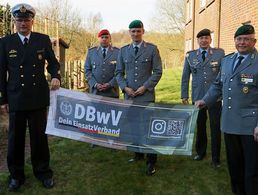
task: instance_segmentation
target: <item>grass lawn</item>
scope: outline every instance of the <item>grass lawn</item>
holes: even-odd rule
[[[231,194],[230,188],[229,177],[226,164],[224,142],[222,142],[221,160],[222,166],[217,169],[212,168],[211,163],[211,158],[210,149],[208,147],[207,156],[203,161],[197,162],[193,161],[191,156],[159,156],[157,164],[157,173],[151,177],[145,176],[145,170],[146,166],[144,161],[130,164],[127,162],[134,154],[124,151],[116,151],[100,147],[91,148],[89,144],[61,138],[52,137],[48,140],[51,152],[51,166],[54,172],[55,186],[52,190],[45,190],[35,178],[32,173],[30,161],[30,157],[26,156],[26,181],[19,191],[23,194],[34,195],[43,194],[70,194],[74,195],[85,194],[115,194],[119,195],[134,194],[149,194],[190,195],[224,195]],[[181,68],[165,70],[162,79],[158,85],[156,90],[157,102],[170,103],[180,103],[180,90]],[[9,194],[7,188],[7,181],[8,171],[0,173],[0,194]]]

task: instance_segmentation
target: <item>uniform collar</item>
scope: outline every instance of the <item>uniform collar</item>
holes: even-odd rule
[[[18,32],[18,35],[23,44],[24,40],[25,37],[29,40],[27,41],[29,41],[31,34],[30,32],[30,34],[26,36],[23,35]]]
[[[206,55],[205,53],[206,57],[208,54],[211,55],[213,54],[212,48],[210,47],[209,47],[206,49],[201,48],[197,49],[197,55],[203,54],[202,53],[202,51],[206,51]]]
[[[106,54],[108,52],[109,48],[110,47],[106,47],[105,50],[106,48]],[[101,47],[102,53],[104,48],[104,47]]]
[[[243,56],[245,58],[241,61],[243,61],[251,54],[247,54],[243,55],[237,52],[236,59],[240,56]]]
[[[142,40],[139,44],[137,44],[133,43],[133,48],[137,47],[140,48],[143,42]]]

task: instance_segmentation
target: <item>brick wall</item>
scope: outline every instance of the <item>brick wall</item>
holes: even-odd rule
[[[255,27],[256,31],[256,36],[258,40],[258,0],[206,0],[206,4],[202,9],[200,6],[200,0],[192,0],[194,5],[193,8],[194,9],[192,18],[193,18],[191,22],[186,23],[185,36],[185,40],[191,39],[191,37],[194,41],[192,45],[192,49],[198,48],[196,40],[196,35],[201,29],[205,28],[209,28],[214,34],[214,46],[223,48],[227,54],[235,50],[233,37],[236,30],[242,23],[250,22]],[[255,47],[258,48],[258,43]]]

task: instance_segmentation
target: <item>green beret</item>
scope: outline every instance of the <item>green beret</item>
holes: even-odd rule
[[[136,20],[132,21],[129,25],[129,29],[134,28],[143,28],[143,23],[139,20]]]
[[[234,38],[238,37],[236,36],[242,35],[255,34],[255,31],[253,26],[248,24],[244,25],[241,25],[243,26],[239,27],[235,33]]]
[[[211,31],[208,29],[205,29],[201,30],[199,33],[198,31],[197,38],[198,38],[202,36],[211,36]]]

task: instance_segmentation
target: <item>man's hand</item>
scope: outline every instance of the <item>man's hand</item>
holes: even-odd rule
[[[142,95],[145,93],[146,89],[144,86],[142,86],[138,88],[135,92],[135,96]]]
[[[5,105],[1,105],[1,109],[5,111],[4,112],[10,113],[9,112],[9,105],[7,104],[3,104]]]
[[[195,101],[195,106],[200,109],[204,108],[206,105],[204,101],[202,100],[199,100]]]
[[[125,86],[124,90],[128,96],[135,97],[135,92],[132,88],[126,87]]]
[[[102,86],[102,91],[104,91],[108,90],[111,86],[109,83],[104,83]]]
[[[182,103],[186,105],[189,104],[188,98],[182,98]]]
[[[257,143],[258,141],[258,128],[257,126],[254,130],[254,139]]]
[[[51,90],[56,90],[60,88],[60,83],[59,79],[55,78],[54,77],[51,81]]]
[[[98,91],[102,91],[102,84],[97,83],[96,86],[96,87]]]

